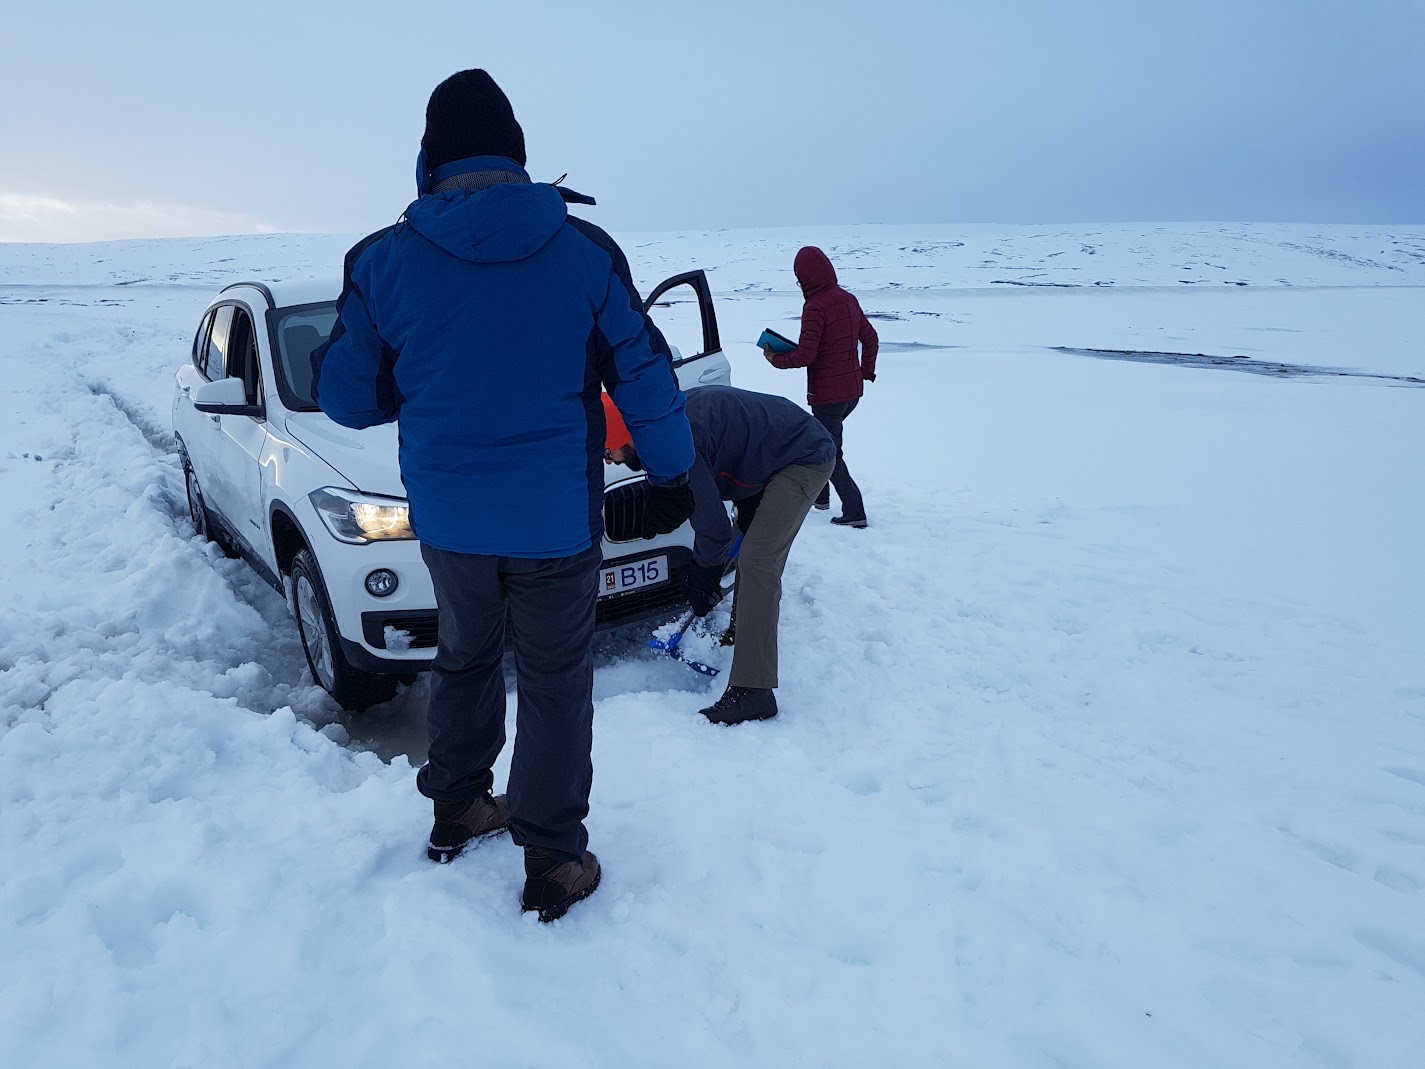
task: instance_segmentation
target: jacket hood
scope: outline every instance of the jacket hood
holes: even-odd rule
[[[445,193],[423,195],[406,209],[406,220],[418,233],[452,255],[468,261],[485,263],[519,261],[532,255],[549,242],[565,223],[567,212],[563,196],[553,185],[522,183],[505,183],[477,191],[455,190]]]
[[[810,246],[800,249],[794,260],[794,272],[805,296],[809,297],[838,284],[837,276],[834,267],[824,252],[817,247]]]

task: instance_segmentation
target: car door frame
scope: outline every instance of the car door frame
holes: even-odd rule
[[[198,469],[206,500],[245,557],[262,559],[257,547],[264,545],[268,522],[262,490],[262,466],[268,439],[266,408],[267,374],[264,369],[262,355],[266,324],[265,316],[259,317],[247,302],[234,298],[223,301],[214,308],[234,307],[224,357],[223,375],[215,376],[209,368],[209,379],[239,377],[230,373],[235,351],[234,339],[238,313],[247,317],[254,349],[255,399],[258,414],[217,414],[206,417],[216,424],[210,443],[207,477]]]
[[[216,418],[199,412],[193,406],[192,395],[197,388],[212,379],[209,367],[212,355],[213,331],[223,306],[215,303],[206,309],[200,322],[188,363],[179,369],[177,380],[178,395],[175,399],[174,429],[185,457],[203,485],[205,473],[212,465],[216,445],[217,423]]]
[[[705,271],[700,269],[674,275],[655,286],[644,302],[644,313],[651,316],[651,310],[665,294],[680,286],[686,285],[691,287],[696,295],[702,330],[702,347],[699,352],[690,356],[685,355],[673,362],[674,369],[720,352],[722,349],[714,304]]]

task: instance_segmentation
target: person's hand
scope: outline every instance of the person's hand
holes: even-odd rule
[[[684,574],[682,584],[684,593],[694,614],[699,618],[704,617],[722,600],[723,592],[721,581],[724,570],[722,566],[710,567],[691,562]]]
[[[644,516],[643,537],[648,539],[675,531],[690,518],[694,510],[694,498],[688,475],[684,473],[671,482],[655,482],[650,479],[647,483],[648,490]]]
[[[756,494],[736,501],[736,526],[744,535],[748,532],[763,499],[764,492],[760,491]]]
[[[762,350],[765,358],[769,363],[774,360],[775,352],[770,345],[763,345]]]
[[[876,378],[875,374],[871,373],[863,372],[863,380],[865,381],[874,383]]]

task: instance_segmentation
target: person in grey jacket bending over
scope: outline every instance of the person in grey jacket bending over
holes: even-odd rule
[[[721,598],[721,583],[734,535],[723,501],[735,503],[738,528],[745,532],[738,556],[734,611],[738,629],[728,689],[716,703],[700,711],[714,723],[732,724],[775,717],[778,708],[773,692],[778,685],[778,629],[782,576],[793,540],[835,467],[837,452],[832,435],[801,407],[785,398],[723,386],[706,386],[687,392],[686,413],[692,430],[696,459],[690,473],[695,505],[691,523],[695,530],[694,560],[683,581],[692,608],[700,617],[708,614]],[[606,459],[637,469],[642,465],[633,444],[609,440]]]

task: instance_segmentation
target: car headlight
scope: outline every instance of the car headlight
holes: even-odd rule
[[[334,487],[328,487],[311,492],[309,499],[332,535],[340,541],[353,544],[362,544],[376,541],[414,539],[416,535],[409,522],[409,509],[406,501],[360,494]]]

